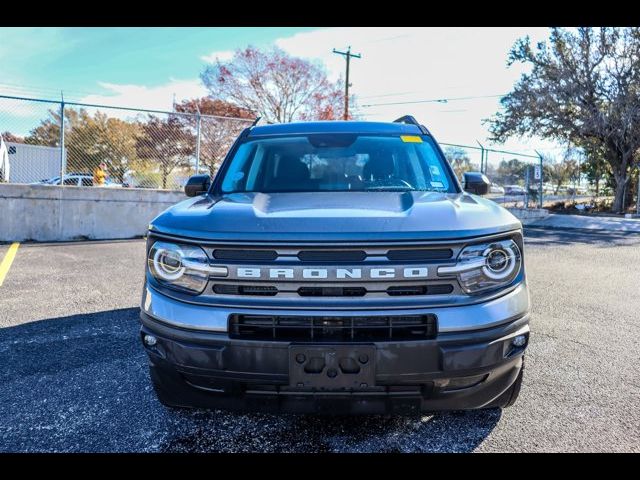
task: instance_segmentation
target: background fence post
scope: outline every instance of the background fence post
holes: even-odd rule
[[[197,114],[196,137],[196,155],[195,174],[198,175],[199,173],[200,156],[201,134],[201,116],[200,111],[197,105],[196,106],[198,112]]]
[[[543,208],[543,179],[544,175],[543,166],[543,157],[540,153],[536,152],[538,154],[539,160],[540,175],[539,184],[540,189],[539,202],[539,208]]]
[[[480,142],[476,140],[476,143],[480,146],[481,152],[480,171],[481,173],[485,173],[486,169],[484,166],[485,150],[482,144],[480,144]]]
[[[66,171],[65,141],[65,117],[64,119],[65,106],[63,94],[61,91],[60,117],[60,185],[64,187],[64,178]]]

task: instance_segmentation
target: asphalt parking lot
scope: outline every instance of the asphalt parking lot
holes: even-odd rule
[[[150,451],[307,452],[640,451],[640,378],[638,369],[640,317],[640,234],[619,235],[530,229],[526,231],[526,260],[532,297],[532,332],[523,387],[517,404],[509,409],[451,413],[416,417],[317,417],[313,416],[234,414],[217,411],[166,410],[156,399],[148,377],[145,354],[138,342],[138,306],[143,280],[144,240],[21,245],[0,290],[0,451],[129,452]],[[10,246],[0,245],[0,260]]]

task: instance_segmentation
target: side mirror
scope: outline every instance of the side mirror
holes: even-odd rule
[[[194,175],[189,178],[185,186],[185,194],[189,197],[193,197],[205,193],[209,190],[211,184],[211,180],[210,176],[205,174],[199,175]]]
[[[470,193],[478,195],[484,195],[488,193],[490,187],[490,183],[489,179],[485,175],[480,172],[465,172],[464,175],[464,190]]]

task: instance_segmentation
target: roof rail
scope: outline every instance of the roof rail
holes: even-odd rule
[[[430,135],[430,134],[426,127],[419,123],[413,116],[409,115],[405,115],[393,121],[393,123],[398,123],[411,124],[416,126],[420,129],[422,133],[426,135]]]

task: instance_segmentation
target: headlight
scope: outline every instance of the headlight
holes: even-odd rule
[[[466,246],[462,251],[455,266],[438,268],[438,275],[445,276],[455,274],[463,290],[467,293],[471,294],[490,289],[508,285],[514,280],[520,271],[522,262],[521,253],[517,244],[511,239]]]
[[[201,247],[157,241],[150,248],[148,256],[148,267],[152,276],[160,283],[174,289],[196,294],[202,293],[208,281],[209,273],[208,257]]]

